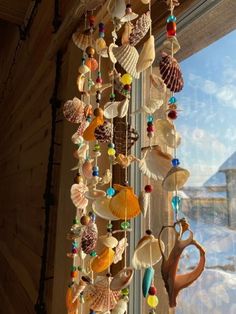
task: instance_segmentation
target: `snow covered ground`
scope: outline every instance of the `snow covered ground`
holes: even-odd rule
[[[215,314],[236,314],[236,231],[228,229],[228,228],[215,225],[205,224],[202,221],[198,223],[193,220],[189,220],[196,239],[205,247],[207,261],[205,270],[200,279],[191,286],[181,292],[177,300],[178,305],[176,310],[176,314],[204,314],[208,313]],[[197,263],[198,256],[195,250],[188,249],[185,254],[185,256],[181,263],[181,271],[186,272]]]

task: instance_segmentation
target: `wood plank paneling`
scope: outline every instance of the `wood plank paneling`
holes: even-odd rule
[[[20,25],[23,23],[27,9],[29,5],[30,1],[28,0],[19,0],[21,1],[15,0],[0,0],[0,19],[16,24]]]

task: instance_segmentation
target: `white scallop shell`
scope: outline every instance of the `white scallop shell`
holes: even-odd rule
[[[136,67],[137,72],[142,72],[149,68],[153,63],[155,59],[155,42],[154,37],[152,34],[144,44],[138,60]]]
[[[115,248],[118,244],[118,240],[114,237],[110,235],[106,235],[104,236],[100,236],[100,238],[99,238],[103,245],[104,245],[109,248]]]
[[[139,78],[139,74],[136,70],[136,66],[138,61],[139,56],[138,52],[136,48],[128,44],[117,47],[113,46],[112,51],[113,54],[118,63],[122,66],[124,70],[132,76],[137,79]]]
[[[159,119],[155,121],[155,127],[158,131],[158,137],[162,143],[163,143],[172,148],[176,148],[180,145],[181,141],[181,137],[179,133],[177,131],[176,133],[175,127],[169,120],[165,119]]]
[[[126,4],[124,0],[110,0],[107,6],[107,10],[109,14],[112,18],[116,18],[121,19],[125,14],[126,8]]]
[[[112,119],[116,117],[122,118],[125,117],[128,111],[129,107],[129,99],[127,98],[123,99],[125,100],[119,101],[109,102],[105,104],[104,109],[104,116],[108,119]]]

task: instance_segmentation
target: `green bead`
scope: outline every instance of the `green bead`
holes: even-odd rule
[[[96,151],[100,151],[100,145],[99,144],[95,144],[94,149],[92,150]]]
[[[107,228],[110,229],[112,229],[113,226],[112,223],[108,223],[110,224],[107,224]]]
[[[76,271],[77,267],[76,269],[76,266],[72,266],[71,269],[71,271]]]
[[[78,266],[78,271],[82,271],[82,266]]]
[[[98,254],[94,251],[93,250],[90,254],[91,257],[96,257],[97,255]]]
[[[128,296],[129,294],[129,289],[127,288],[125,288],[121,290],[122,295],[124,296]]]
[[[73,220],[73,224],[79,224],[79,220],[76,218],[74,219]]]
[[[125,221],[121,223],[121,229],[123,230],[127,230],[130,226],[130,222],[129,221]]]

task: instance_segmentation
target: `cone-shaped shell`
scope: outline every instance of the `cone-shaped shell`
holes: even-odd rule
[[[136,68],[137,72],[142,72],[149,68],[153,63],[155,59],[155,44],[154,37],[152,34],[144,44],[138,60]]]
[[[152,283],[154,275],[154,269],[152,267],[148,267],[148,269],[147,267],[144,273],[142,284],[142,290],[144,298],[146,298],[148,295],[148,293]]]
[[[118,218],[111,213],[110,208],[110,201],[111,199],[105,196],[95,200],[92,204],[93,212],[94,210],[95,214],[102,218],[106,220],[118,220]]]
[[[140,214],[140,208],[137,196],[135,195],[133,190],[131,187],[118,185],[119,184],[114,184],[114,189],[119,192],[111,199],[110,204],[110,209],[112,213],[112,214],[121,219],[130,219],[135,217]]]
[[[95,249],[97,242],[98,236],[98,232],[97,227],[95,223],[91,223],[87,225],[84,230],[81,239],[81,246],[82,250],[85,254],[89,254]]]
[[[105,104],[104,109],[104,116],[108,119],[112,119],[116,117],[122,118],[125,117],[128,111],[129,107],[129,99],[127,98],[123,99],[125,100],[119,101],[109,102]]]
[[[141,16],[137,21],[136,24],[133,29],[129,39],[130,43],[130,45],[135,46],[138,44],[147,33],[150,27],[151,23],[150,10],[142,15]]]
[[[162,256],[161,253],[158,239],[157,239],[152,235],[145,235],[138,243],[134,252],[134,254],[132,260],[133,268],[138,269],[150,267],[154,265],[159,262]],[[162,251],[164,251],[164,244],[161,240],[161,243]],[[151,249],[151,253],[150,255],[150,251]]]
[[[145,193],[147,192],[143,191],[140,193],[139,200],[140,208],[142,213],[145,218],[146,216],[146,214],[149,207],[150,201],[150,193]]]
[[[137,79],[139,78],[139,74],[136,70],[136,68],[139,56],[138,52],[135,47],[132,46],[128,44],[117,47],[114,47],[113,45],[112,51],[111,49],[110,54],[113,53],[114,57],[112,57],[112,59],[116,59],[118,63],[122,66],[124,70],[132,76]]]
[[[93,170],[92,171],[93,165],[93,160],[87,160],[83,163],[82,167],[82,171],[85,178],[90,179],[92,178],[92,174]]]
[[[73,203],[76,207],[77,208],[86,208],[88,204],[88,200],[86,199],[84,195],[87,190],[88,189],[86,185],[81,182],[82,183],[77,184],[73,184],[71,188],[71,199]]]
[[[103,125],[104,121],[103,117],[97,116],[99,117],[95,117],[90,124],[85,130],[83,134],[83,138],[87,141],[94,141],[96,139],[95,136],[95,130],[98,126]]]
[[[109,281],[111,278],[106,277],[98,276],[95,281],[94,285],[89,285],[85,290],[84,294],[85,300],[89,305],[90,309],[91,309],[98,312],[104,313],[109,309],[110,310],[114,309],[120,297],[120,291],[113,291],[109,290]]]
[[[124,0],[110,0],[107,6],[107,10],[109,14],[112,18],[116,18],[121,19],[125,14],[126,8],[126,4]]]
[[[177,148],[181,142],[181,138],[179,134],[180,133],[177,133],[173,124],[167,120],[165,119],[157,119],[155,123],[155,127],[158,133],[158,136],[161,141],[162,142],[168,146],[172,148]]]
[[[139,167],[142,173],[148,177],[153,179],[154,180],[160,180],[164,178],[170,169],[171,167],[171,162],[172,158],[171,154],[163,153],[158,145],[155,145],[157,146],[153,146],[151,149],[148,147],[143,149],[144,153],[144,155],[139,164]]]
[[[189,171],[180,167],[174,167],[170,169],[170,170],[167,174],[162,183],[163,188],[168,191],[173,191],[181,189],[187,181],[190,175]]]
[[[173,92],[179,92],[183,89],[184,83],[182,73],[179,65],[176,59],[165,53],[161,54],[163,55],[159,65],[162,78],[167,87],[168,88]]]
[[[76,46],[83,51],[85,51],[88,46],[91,46],[91,42],[93,47],[94,45],[94,41],[90,32],[90,30],[87,30],[82,33],[79,31],[73,33],[72,38],[73,41]]]
[[[63,109],[63,113],[65,117],[69,122],[74,123],[82,123],[80,122],[84,119],[84,115],[85,103],[83,102],[79,99],[75,97],[73,100],[69,100],[64,104]]]
[[[131,268],[123,268],[119,273],[115,275],[111,282],[110,287],[111,290],[121,290],[129,286],[132,280],[134,274],[134,270]]]
[[[128,245],[127,240],[127,238],[124,238],[120,240],[115,250],[115,255],[113,263],[116,264],[120,261],[122,260],[122,256],[125,250]]]
[[[172,51],[173,48],[173,54],[177,53],[180,49],[181,48],[177,38],[174,35],[173,37],[169,37],[164,41],[163,46],[163,51],[170,55],[171,55]]]
[[[91,263],[91,268],[93,272],[99,273],[105,271],[113,262],[114,257],[115,253],[111,248],[105,248],[99,256],[95,257]]]
[[[102,190],[95,189],[91,189],[89,190],[85,193],[85,197],[88,199],[94,200],[105,196],[107,194]]]
[[[100,236],[100,238],[99,238],[102,244],[107,247],[112,249],[116,247],[118,244],[118,240],[114,237],[110,235],[103,235],[105,236]]]

